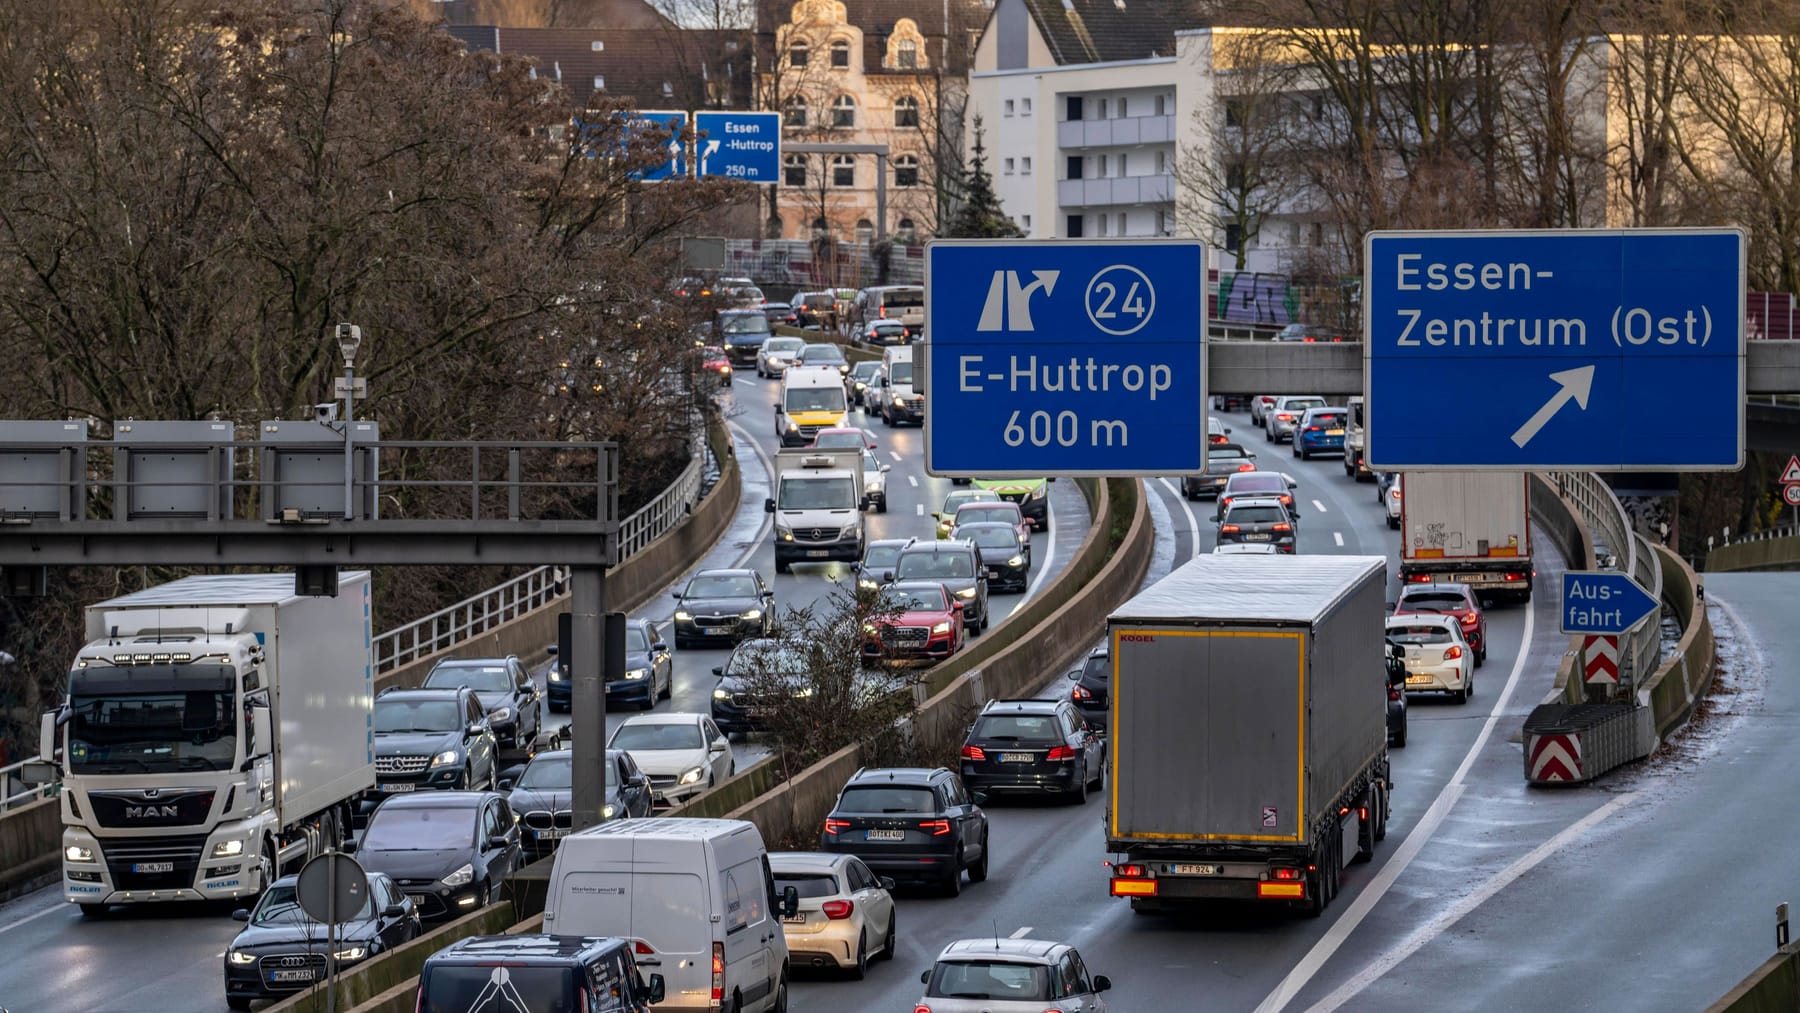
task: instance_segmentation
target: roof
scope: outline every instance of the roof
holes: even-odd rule
[[[669,26],[673,23],[646,0],[563,0],[556,5],[556,18],[566,25],[607,25],[625,28],[653,28]],[[453,27],[473,24],[484,15],[491,15],[494,4],[480,0],[434,0],[433,9],[446,22]]]
[[[863,30],[863,68],[868,75],[935,75],[940,55],[946,52],[944,40],[947,21],[951,40],[947,49],[946,74],[963,75],[970,67],[974,39],[987,19],[989,7],[983,0],[859,0],[843,0],[847,23]],[[923,51],[931,66],[922,70],[890,69],[884,66],[889,38],[900,19],[911,19],[924,42]],[[775,66],[773,47],[777,28],[791,23],[796,0],[758,0],[757,33],[761,66]]]
[[[690,712],[649,712],[632,715],[624,720],[619,727],[627,725],[680,725],[691,724],[698,725],[706,715]]]
[[[753,824],[740,820],[692,817],[647,817],[635,819],[613,821],[584,829],[564,840],[586,837],[620,836],[691,840],[703,840],[748,830],[761,836]]]
[[[1175,30],[1198,26],[1201,22],[1187,11],[1190,5],[1173,0],[1023,0],[1058,65],[1110,62],[1174,56]]]
[[[694,576],[756,576],[756,571],[749,568],[709,568],[694,572]]]
[[[1390,629],[1396,626],[1435,626],[1460,628],[1460,621],[1456,616],[1439,613],[1409,613],[1404,615],[1391,615],[1386,618],[1384,629]]]
[[[460,657],[439,659],[432,668],[457,667],[500,667],[505,666],[508,661],[517,660],[517,655],[490,657]]]
[[[1059,699],[997,699],[988,701],[984,706],[982,713],[1006,712],[1017,713],[1035,713],[1054,712],[1063,702]]]
[[[851,855],[819,852],[770,852],[767,856],[774,872],[778,875],[784,870],[801,871],[831,871],[849,859]]]
[[[939,955],[938,960],[963,960],[978,959],[997,955],[1015,959],[1023,959],[1046,964],[1054,963],[1069,944],[1047,940],[1002,938],[994,937],[956,940],[946,945]]]
[[[465,937],[429,957],[433,964],[455,963],[461,959],[484,960],[502,957],[512,960],[567,960],[626,945],[624,940],[614,937],[592,937],[536,934]]]
[[[1196,557],[1117,608],[1109,619],[1112,623],[1167,620],[1313,623],[1332,609],[1356,585],[1367,579],[1382,580],[1386,571],[1386,557],[1339,555],[1253,557],[1209,554]]]
[[[946,768],[896,767],[887,768],[861,768],[847,781],[846,786],[876,782],[921,781],[928,781]]]
[[[628,25],[608,21],[604,27],[535,28],[488,25],[448,25],[446,31],[469,48],[532,58],[539,78],[562,83],[574,102],[585,105],[597,98],[628,99],[640,109],[748,108],[752,98],[750,38],[748,32],[681,28],[668,24]]]
[[[391,795],[382,801],[380,808],[419,808],[472,809],[496,794],[488,792],[441,790]]]
[[[435,698],[436,697],[453,697],[465,691],[474,692],[462,686],[452,687],[390,687],[379,692],[376,697],[377,701],[385,699],[390,699],[398,696]]]
[[[270,573],[198,575],[186,577],[97,603],[92,608],[117,608],[126,607],[212,605],[236,607],[261,604],[279,604],[297,600],[294,574],[289,571]],[[340,575],[344,584],[355,578],[367,578],[367,571],[347,571]]]

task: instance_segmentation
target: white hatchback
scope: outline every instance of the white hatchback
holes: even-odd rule
[[[893,959],[895,947],[895,907],[891,892],[895,881],[874,875],[860,858],[853,855],[816,852],[777,852],[768,854],[778,896],[793,886],[798,896],[798,910],[781,921],[792,963],[845,970],[858,980],[864,977],[871,959]]]
[[[735,773],[735,759],[728,739],[708,714],[684,713],[643,713],[628,718],[613,731],[606,748],[626,751],[651,780],[654,806],[671,806],[720,784]]]
[[[1456,616],[1415,614],[1387,617],[1385,633],[1387,641],[1403,648],[1406,655],[1406,692],[1443,692],[1454,696],[1458,703],[1466,703],[1474,690],[1474,652],[1464,637]]]

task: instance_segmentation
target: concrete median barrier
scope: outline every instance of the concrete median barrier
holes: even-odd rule
[[[62,830],[59,799],[47,798],[10,810],[0,817],[0,902],[58,881],[60,877],[60,845]]]
[[[1695,573],[1681,557],[1661,546],[1655,546],[1662,566],[1664,600],[1676,613],[1683,633],[1675,648],[1662,661],[1655,672],[1638,689],[1640,704],[1651,708],[1658,739],[1665,738],[1691,716],[1694,705],[1710,688],[1714,672],[1715,650],[1714,637]]]
[[[379,957],[365,961],[336,975],[338,1009],[350,1009],[413,981],[415,989],[417,975],[428,957],[456,940],[476,936],[502,933],[516,922],[510,901],[502,901],[441,926]],[[265,1013],[321,1013],[326,1007],[325,988],[319,986],[268,1007]]]
[[[1707,572],[1751,571],[1783,571],[1800,570],[1800,536],[1748,539],[1708,551],[1704,565]]]

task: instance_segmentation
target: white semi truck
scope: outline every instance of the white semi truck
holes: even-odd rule
[[[1528,475],[1516,472],[1406,472],[1402,485],[1400,575],[1403,582],[1417,583],[1437,581],[1467,583],[1483,600],[1525,603],[1531,599],[1534,572]]]
[[[371,709],[374,697],[368,572],[345,572],[336,598],[295,596],[292,573],[192,576],[87,607],[87,642],[70,665],[66,702],[43,718],[41,758],[60,768],[64,897],[90,916],[104,913],[110,905],[255,896],[284,871],[292,871],[348,834],[351,800],[375,784]]]

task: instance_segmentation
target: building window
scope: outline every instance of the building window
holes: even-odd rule
[[[1015,158],[1008,157],[1003,159],[1004,174],[1009,175],[1014,174],[1015,168]]]
[[[918,45],[916,41],[911,39],[904,39],[899,42],[897,50],[897,64],[900,69],[916,69],[918,65]]]
[[[832,42],[830,46],[830,65],[835,68],[848,68],[850,64],[849,58],[850,54],[850,45],[848,41],[840,39]]]
[[[1106,237],[1108,234],[1109,220],[1107,215],[1104,213],[1097,215],[1097,237]]]
[[[815,238],[824,238],[829,237],[831,231],[828,221],[822,216],[814,219],[812,225],[812,230]]]
[[[1100,154],[1098,160],[1096,178],[1104,179],[1108,176],[1109,162],[1109,156],[1105,154]]]
[[[1005,99],[1003,102],[1003,115],[1008,117],[1015,115],[1015,101],[1012,99]]]
[[[899,155],[894,162],[894,183],[896,187],[910,187],[918,185],[919,179],[919,161],[916,155]]]
[[[793,97],[787,103],[783,114],[785,127],[806,127],[808,123],[808,106],[803,97]]]
[[[1312,115],[1315,120],[1324,117],[1324,96],[1321,94],[1315,94],[1312,98]]]
[[[835,155],[832,160],[832,186],[842,188],[850,188],[855,186],[855,161],[852,155]]]
[[[1167,173],[1167,153],[1162,151],[1155,152],[1155,173],[1160,175]]]
[[[1157,210],[1155,220],[1156,234],[1160,236],[1166,236],[1171,234],[1168,224],[1168,212],[1161,210]]]
[[[1032,171],[1032,158],[1028,156],[1021,158],[1021,175],[1030,175]]]
[[[1127,227],[1128,219],[1127,213],[1121,211],[1117,216],[1117,220],[1116,235],[1123,236],[1127,235],[1128,231]]]
[[[1066,238],[1081,238],[1084,236],[1083,227],[1083,217],[1080,215],[1068,215],[1066,221]]]
[[[912,218],[900,218],[897,224],[896,233],[897,237],[909,243],[916,241],[916,226]]]
[[[901,96],[895,102],[895,126],[901,128],[917,128],[919,124],[919,103],[917,99],[911,96]]]
[[[856,226],[856,238],[859,243],[867,243],[871,241],[873,237],[874,229],[873,225],[868,219],[859,219]]]
[[[1107,119],[1109,114],[1109,100],[1105,98],[1101,98],[1098,102],[1098,113],[1097,118],[1101,120]]]
[[[1166,96],[1162,94],[1158,94],[1154,98],[1153,106],[1154,110],[1154,114],[1159,116],[1167,114],[1167,109]]]
[[[1128,98],[1121,96],[1117,101],[1115,112],[1115,117],[1119,118],[1123,118],[1127,116],[1127,108]]]
[[[1083,96],[1077,95],[1066,96],[1065,105],[1065,120],[1070,121],[1079,121],[1083,119]]]
[[[1313,222],[1311,228],[1311,245],[1315,247],[1319,247],[1324,245],[1324,231],[1322,222]]]
[[[1225,123],[1226,127],[1243,127],[1245,118],[1245,107],[1242,99],[1230,98],[1224,103]]]
[[[1066,162],[1066,178],[1070,180],[1078,180],[1083,178],[1083,158],[1079,156],[1068,156]]]
[[[1027,231],[1031,230],[1032,224],[1032,216],[1029,214],[1025,214],[1021,216],[1020,223],[1022,228]]]
[[[806,159],[805,155],[791,154],[783,156],[783,181],[785,185],[792,187],[803,187],[807,185],[807,170]]]
[[[802,38],[791,43],[788,51],[789,65],[794,68],[803,68],[808,66],[810,58],[810,44]]]
[[[834,104],[832,111],[832,127],[837,128],[854,128],[856,124],[856,107],[855,100],[849,95],[840,95]]]
[[[1032,113],[1032,99],[1028,97],[1021,100],[1021,116],[1030,116]]]
[[[1242,245],[1242,226],[1237,223],[1227,223],[1225,231],[1225,250],[1236,253]]]

